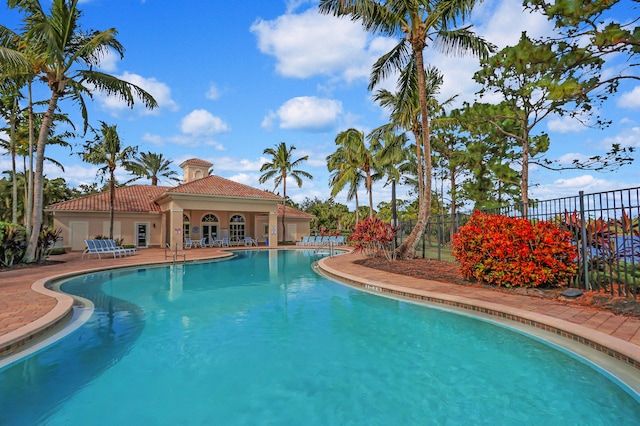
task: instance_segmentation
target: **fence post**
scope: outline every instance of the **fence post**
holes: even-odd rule
[[[580,226],[581,230],[581,240],[582,260],[581,258],[582,263],[581,267],[583,268],[584,284],[586,290],[591,290],[591,286],[589,282],[589,278],[588,274],[589,272],[587,256],[586,226],[585,214],[584,197],[584,191],[579,191]]]
[[[438,249],[438,261],[441,261],[441,245],[443,238],[443,230],[441,230],[441,218],[440,214],[437,214],[437,231],[438,245],[437,243]]]

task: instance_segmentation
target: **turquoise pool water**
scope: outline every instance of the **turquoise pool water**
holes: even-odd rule
[[[110,271],[71,279],[62,285],[62,290],[93,300],[96,309],[88,322],[62,340],[35,355],[0,370],[0,425],[123,425],[282,424],[290,425],[378,424],[384,425],[407,424],[565,424],[640,425],[640,403],[608,378],[574,358],[526,336],[495,325],[464,316],[371,295],[315,275],[310,266],[316,258],[307,251],[268,251],[238,252],[238,257],[229,261]]]

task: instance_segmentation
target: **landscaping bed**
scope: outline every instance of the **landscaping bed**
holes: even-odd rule
[[[484,283],[472,282],[465,280],[459,270],[459,266],[455,263],[419,258],[408,260],[398,260],[391,262],[384,258],[369,258],[356,261],[360,265],[392,273],[430,280],[468,286],[476,286],[504,292],[527,295],[537,297],[557,299],[570,303],[574,303],[608,310],[616,314],[636,317],[640,318],[640,301],[615,296],[601,292],[585,292],[582,296],[569,301],[560,295],[567,288],[528,288],[516,287],[510,288],[493,286]]]

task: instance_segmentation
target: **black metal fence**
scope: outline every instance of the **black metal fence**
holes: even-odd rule
[[[541,201],[532,201],[527,204],[512,205],[485,211],[489,213],[513,217],[522,217],[532,221],[545,221],[552,222],[571,233],[572,239],[578,250],[579,273],[569,286],[587,289],[603,290],[615,295],[638,298],[640,283],[640,187],[587,194],[582,191],[577,196]],[[464,224],[469,217],[469,213],[460,213],[452,217],[448,215],[433,215],[418,249],[422,257],[448,261],[456,261],[451,254],[451,238],[458,228]],[[408,221],[399,223],[400,228],[398,234],[399,244],[410,233],[414,223]]]

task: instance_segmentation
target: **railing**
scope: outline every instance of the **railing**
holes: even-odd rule
[[[186,253],[183,248],[176,243],[175,251],[172,249],[169,243],[166,243],[165,246],[164,253],[165,257],[165,261],[168,257],[167,255],[167,251],[168,249],[171,254],[171,256],[174,264],[176,263],[179,249],[182,254],[183,260],[183,263],[186,262]]]
[[[586,194],[582,191],[576,196],[542,201],[531,201],[528,205],[518,204],[483,210],[488,213],[514,217],[522,217],[532,221],[546,221],[554,223],[571,233],[572,239],[578,250],[579,273],[569,285],[586,289],[603,290],[615,295],[638,298],[640,282],[640,187],[634,188]],[[459,227],[466,223],[470,213],[460,213],[452,217],[448,215],[432,215],[418,248],[418,256],[448,261],[455,261],[451,255],[451,239]],[[398,239],[400,244],[413,228],[414,223],[408,221],[399,223]]]

